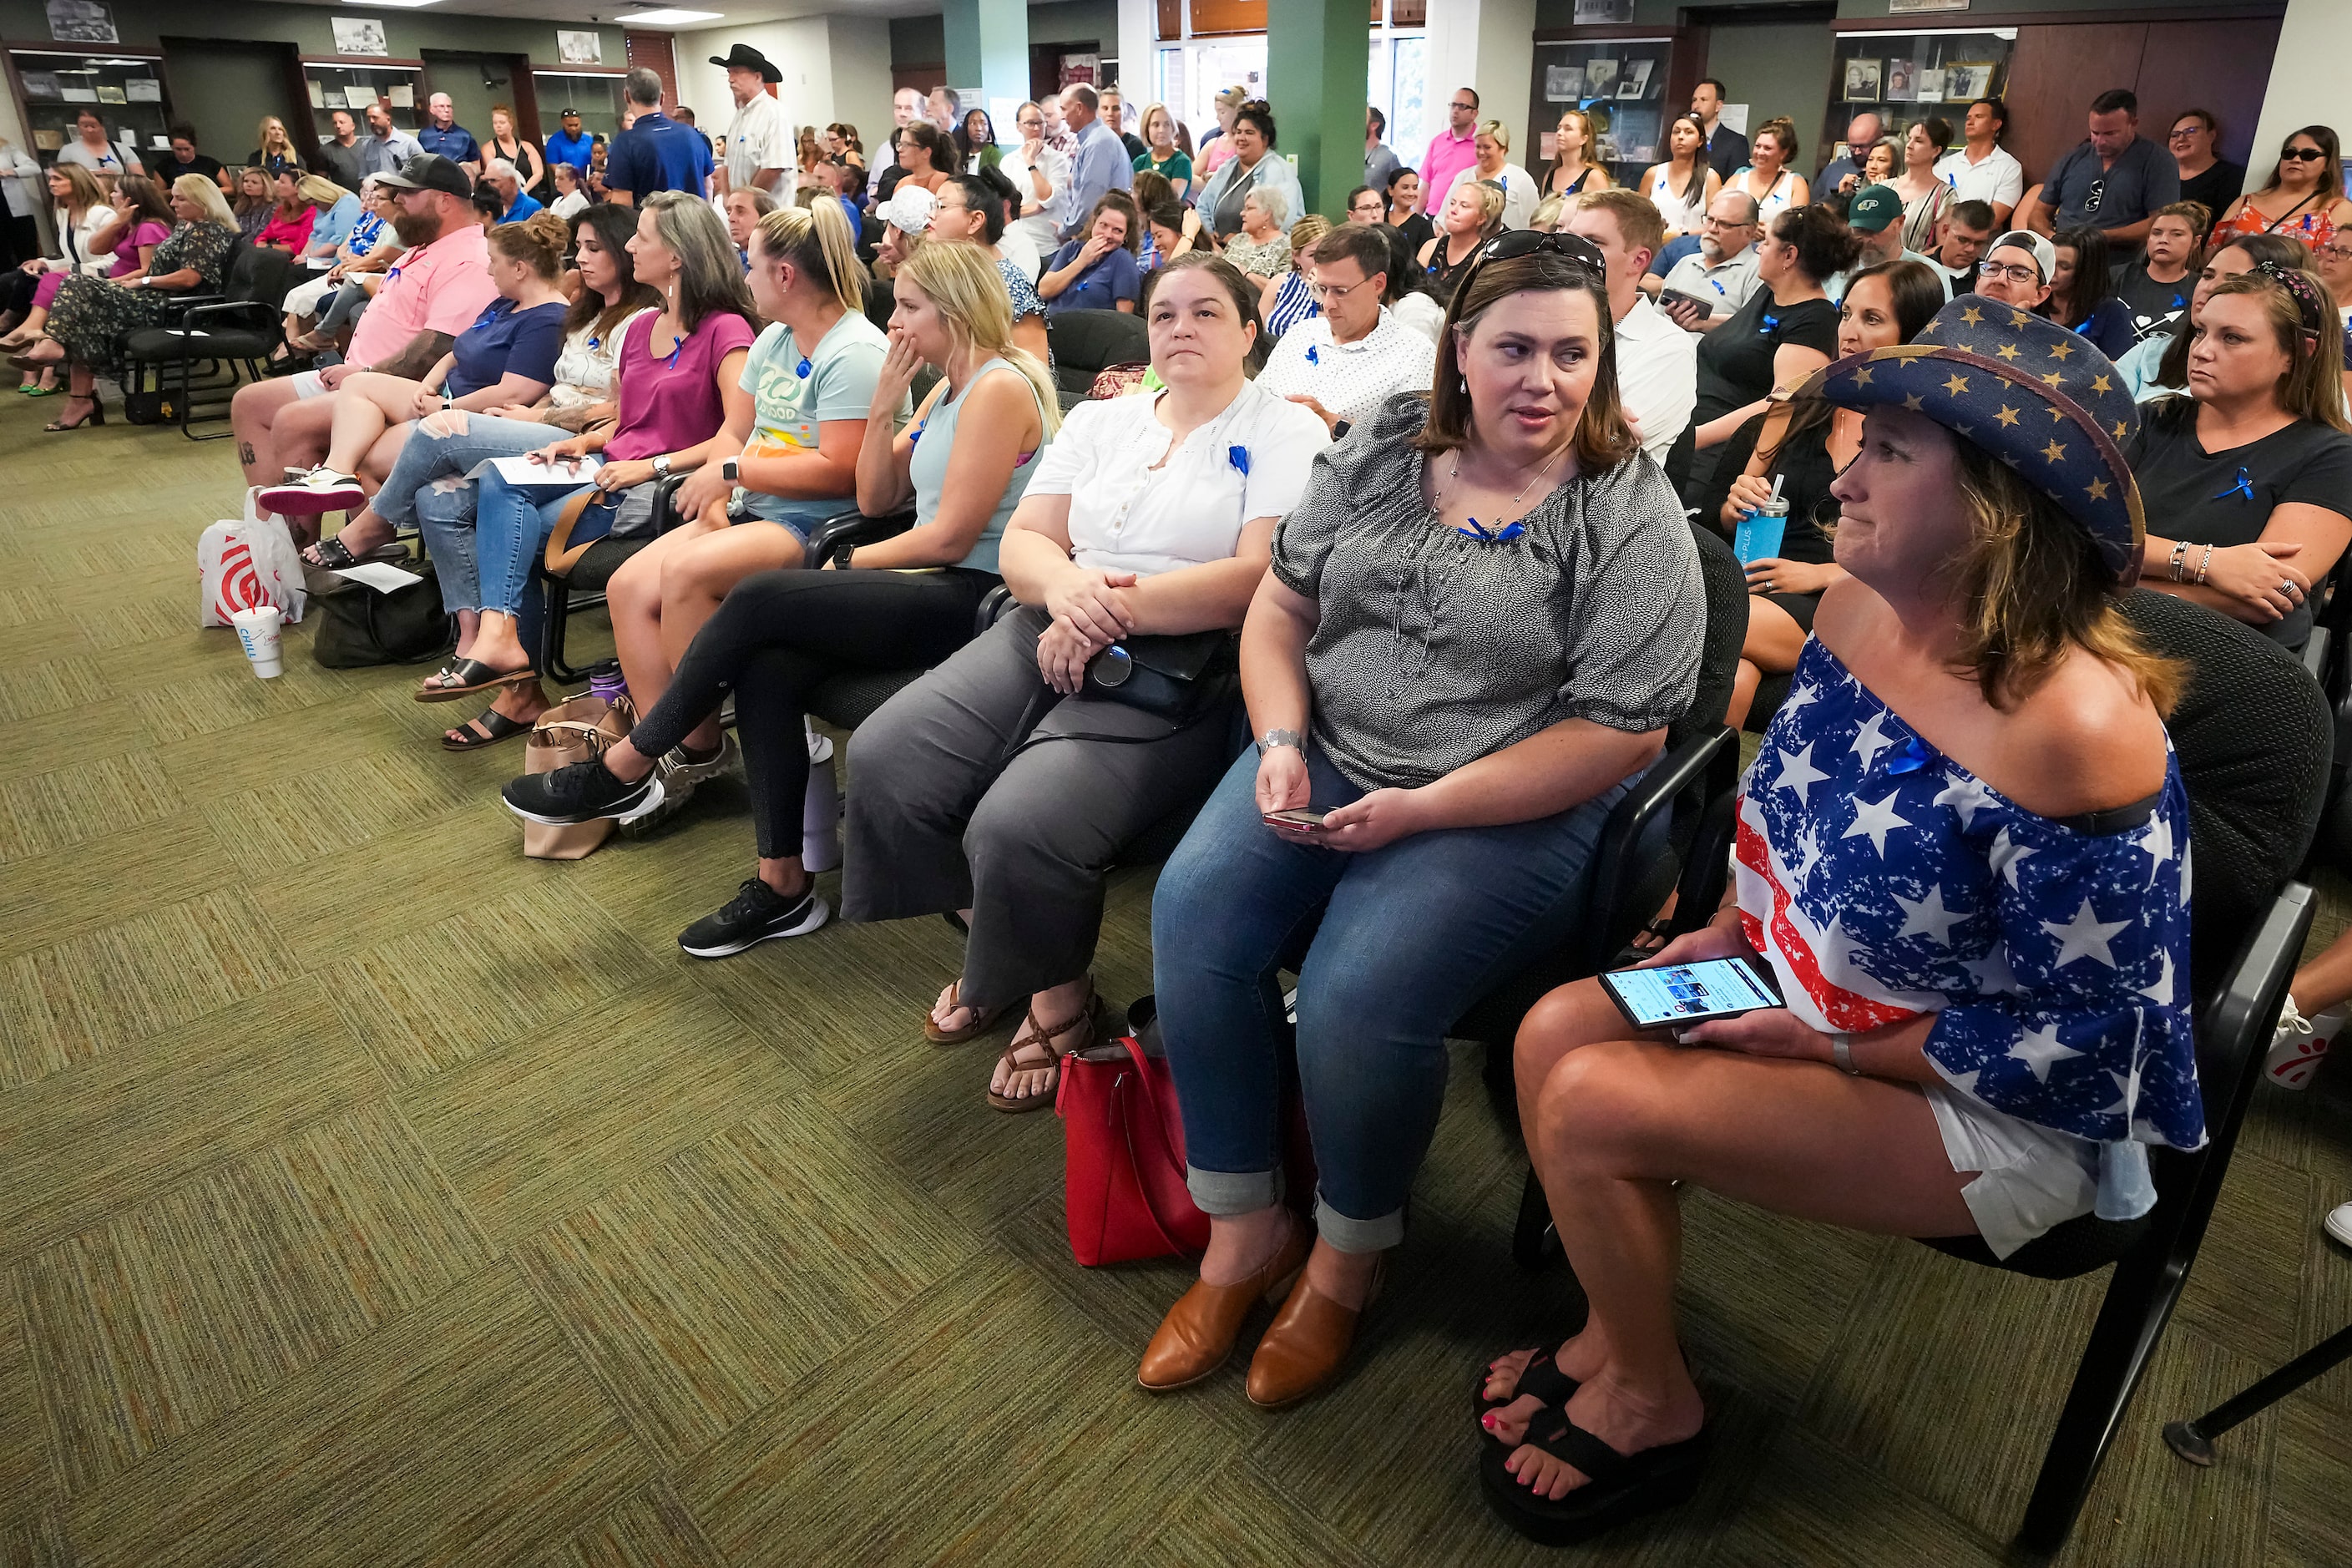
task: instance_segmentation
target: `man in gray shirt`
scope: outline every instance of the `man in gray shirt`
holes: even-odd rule
[[[2137,135],[2137,98],[2131,90],[2119,89],[2102,93],[2093,102],[2088,118],[2088,138],[2065,155],[2047,174],[2041,196],[2025,217],[2025,226],[2046,236],[2079,226],[2104,230],[2112,254],[2143,242],[2155,211],[2179,199],[2179,166],[2163,147]]]
[[[388,105],[381,99],[365,110],[370,134],[359,142],[362,174],[397,173],[407,160],[419,154],[423,149],[413,136],[394,129]]]
[[[1862,174],[1871,149],[1884,135],[1883,122],[1876,111],[1865,110],[1852,117],[1840,154],[1827,163],[1811,187],[1819,199],[1851,194],[1851,189],[1858,189],[1863,183]],[[1850,188],[1844,183],[1850,175],[1855,184]]]
[[[1363,184],[1386,197],[1390,182],[1402,165],[1401,160],[1381,140],[1385,131],[1385,117],[1377,107],[1368,107],[1367,112]]]

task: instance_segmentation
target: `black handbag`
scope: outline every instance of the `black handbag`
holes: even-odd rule
[[[1105,648],[1087,664],[1085,694],[1116,701],[1168,719],[1180,725],[1191,722],[1232,692],[1237,683],[1237,635],[1230,630],[1217,629],[1190,634],[1132,637]]]
[[[422,662],[441,657],[455,646],[457,625],[442,605],[439,591],[429,563],[419,563],[423,580],[383,594],[359,584],[310,600],[320,622],[312,638],[312,653],[317,664],[332,669]]]

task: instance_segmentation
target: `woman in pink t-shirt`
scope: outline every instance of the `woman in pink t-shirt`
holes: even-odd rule
[[[615,373],[616,422],[547,446],[545,426],[469,415],[461,428],[427,418],[405,446],[388,489],[428,468],[467,471],[500,445],[551,468],[551,479],[583,458],[600,457],[603,465],[579,484],[513,485],[494,471],[478,481],[474,502],[474,572],[440,572],[445,605],[453,612],[480,612],[471,647],[419,687],[418,701],[449,701],[476,691],[538,685],[534,659],[541,605],[530,579],[552,531],[569,511],[578,511],[567,538],[576,547],[608,533],[645,532],[652,524],[653,481],[726,455],[725,428],[749,428],[751,395],[740,386],[757,315],[724,223],[707,203],[677,192],[648,197],[629,246],[636,279],[662,294],[663,308],[640,313],[625,325]]]
[[[297,257],[308,247],[318,209],[301,195],[298,187],[303,172],[299,166],[289,166],[274,175],[275,209],[253,241],[257,246],[279,249]]]

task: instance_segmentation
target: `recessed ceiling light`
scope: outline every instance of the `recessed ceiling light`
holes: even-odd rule
[[[680,25],[723,19],[723,14],[676,8],[659,8],[625,14],[617,18],[624,26],[641,24],[664,25]]]
[[[438,0],[348,0],[351,4],[362,6],[382,7],[415,8],[437,4]]]

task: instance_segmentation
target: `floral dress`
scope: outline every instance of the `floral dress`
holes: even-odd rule
[[[1245,235],[1237,234],[1224,243],[1224,258],[1244,274],[1265,278],[1278,277],[1290,268],[1291,247],[1286,233],[1277,232],[1263,242],[1249,240]]]
[[[162,324],[173,291],[127,287],[94,278],[76,277],[60,287],[47,326],[48,335],[61,343],[71,360],[92,366],[111,362],[114,343],[126,333]],[[159,277],[193,268],[200,276],[195,292],[215,292],[221,283],[226,258],[238,236],[214,222],[181,223],[155,250],[150,275]]]

